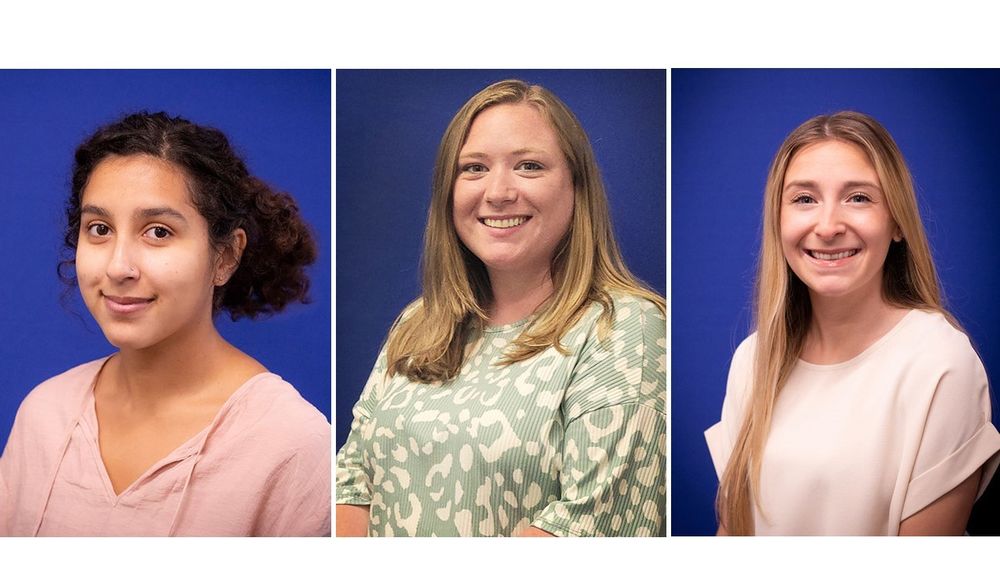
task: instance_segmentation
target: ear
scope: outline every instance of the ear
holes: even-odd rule
[[[900,228],[897,226],[894,231],[893,237],[892,237],[894,242],[901,242],[904,238]]]
[[[245,232],[242,228],[236,228],[231,235],[229,244],[220,250],[216,260],[215,271],[213,282],[214,286],[221,286],[226,284],[238,267],[247,243],[247,236]]]

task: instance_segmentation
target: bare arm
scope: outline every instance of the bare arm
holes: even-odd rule
[[[366,537],[368,534],[368,527],[370,507],[366,505],[358,505],[336,504],[336,537]]]
[[[552,534],[534,526],[530,526],[516,535],[519,537],[557,537]]]
[[[932,503],[906,519],[900,524],[899,535],[923,536],[932,535],[963,535],[975,500],[980,481],[981,469],[976,471],[964,481]]]

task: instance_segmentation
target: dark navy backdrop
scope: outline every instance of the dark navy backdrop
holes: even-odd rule
[[[1000,103],[1000,71],[859,70],[673,70],[672,75],[672,397],[672,534],[677,535],[712,534],[716,529],[713,507],[717,479],[701,432],[719,419],[731,354],[750,329],[749,303],[759,239],[762,192],[770,160],[785,136],[800,123],[817,114],[849,108],[871,114],[886,126],[901,148],[914,176],[922,215],[949,307],[962,323],[977,346],[996,390],[1000,369],[1000,327],[998,323],[1000,264],[991,249],[1000,247],[998,183],[1000,176]]]
[[[68,190],[73,151],[83,139],[101,125],[140,109],[161,110],[222,129],[243,156],[254,174],[296,198],[307,221],[314,229],[321,257],[310,270],[312,305],[293,305],[286,312],[266,320],[232,322],[223,315],[216,321],[225,337],[290,382],[325,415],[330,417],[330,274],[331,270],[330,235],[330,120],[330,71],[0,71],[0,197],[0,255],[2,259],[0,334],[0,444],[5,444],[19,403],[36,384],[71,367],[113,352],[74,289],[64,307],[60,302],[63,286],[55,274],[64,226],[63,208]]]
[[[666,79],[665,71],[340,71],[336,72],[337,226],[337,398],[336,427],[338,448],[345,440],[351,424],[351,407],[356,402],[390,326],[403,307],[420,294],[419,263],[435,154],[440,138],[453,115],[468,98],[487,85],[506,78],[518,78],[543,85],[560,97],[577,115],[591,139],[606,184],[616,232],[629,268],[661,293],[665,291]]]

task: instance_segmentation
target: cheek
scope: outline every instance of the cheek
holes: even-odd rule
[[[791,217],[787,214],[782,214],[779,225],[781,244],[787,255],[789,250],[795,248],[801,238],[801,225],[797,224],[794,217]]]
[[[78,247],[75,257],[74,267],[76,276],[80,283],[93,283],[99,280],[104,269],[101,267],[102,261],[100,258],[100,253],[94,249],[87,247]]]
[[[452,196],[452,206],[451,219],[456,231],[464,243],[466,234],[470,231],[473,226],[471,222],[476,220],[476,200],[471,189],[462,186],[460,182],[457,182]]]

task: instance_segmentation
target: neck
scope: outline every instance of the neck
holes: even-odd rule
[[[855,357],[892,329],[907,311],[886,302],[881,293],[877,291],[864,294],[833,297],[820,296],[810,293],[812,311],[811,320],[802,355],[803,360],[822,364],[839,363]]]
[[[498,325],[507,324],[521,320],[531,315],[553,292],[553,285],[549,271],[546,269],[527,276],[522,272],[489,272],[492,294],[492,302],[489,308],[489,324]]]
[[[100,384],[134,404],[154,406],[201,395],[230,385],[226,379],[228,372],[227,366],[239,352],[221,337],[210,318],[198,326],[179,331],[167,339],[147,348],[137,349],[123,347],[108,363],[102,373]]]

